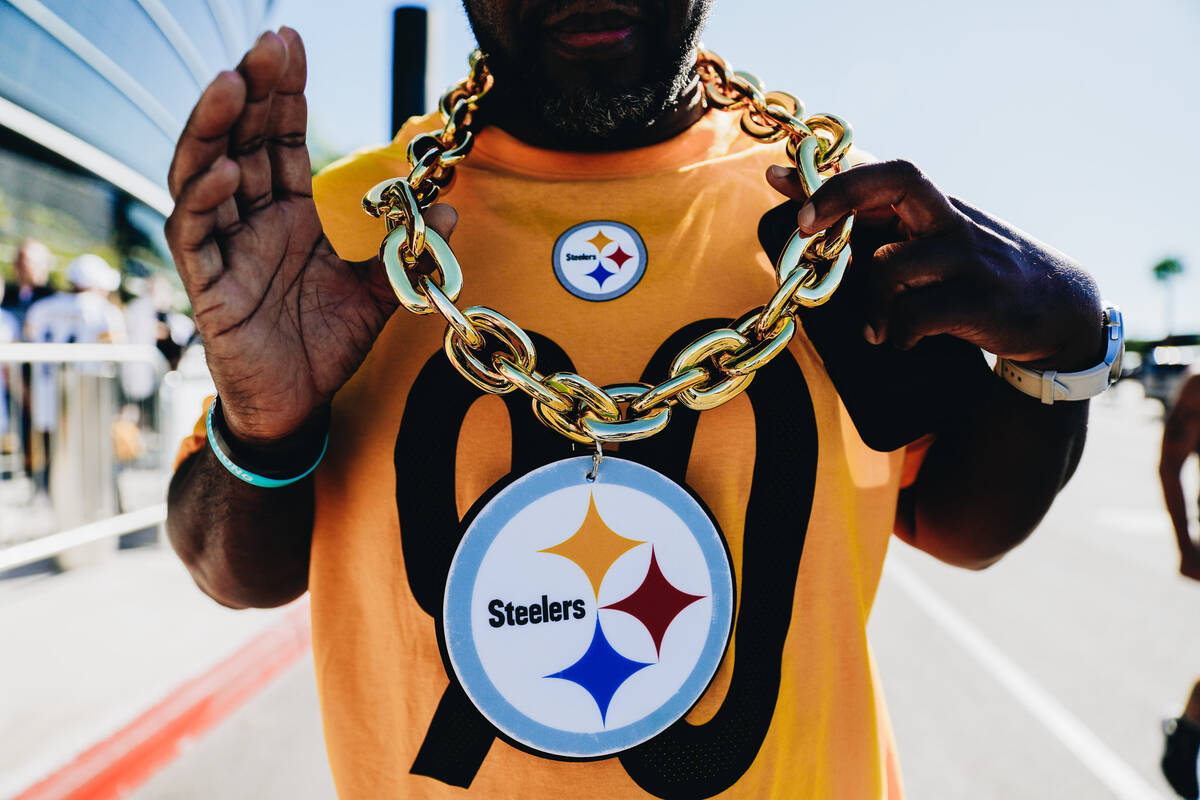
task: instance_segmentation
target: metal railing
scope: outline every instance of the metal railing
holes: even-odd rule
[[[34,344],[0,344],[0,572],[53,557],[65,568],[93,561],[116,549],[118,536],[157,528],[166,517],[165,493],[177,438],[171,424],[174,380],[161,353],[154,346],[95,344]]]

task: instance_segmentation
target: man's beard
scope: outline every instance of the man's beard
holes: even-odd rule
[[[608,91],[600,89],[583,89],[567,92],[552,92],[538,99],[537,107],[541,114],[543,123],[559,132],[578,140],[604,139],[624,130],[644,127],[662,114],[686,84],[686,75],[674,80],[656,80],[646,86],[624,91]]]
[[[503,45],[496,33],[501,22],[484,13],[476,14],[469,0],[464,0],[464,5],[477,40],[496,79],[485,105],[505,116],[521,115],[527,119],[536,119],[556,139],[579,146],[600,142],[645,128],[663,115],[680,97],[693,78],[694,55],[710,4],[709,0],[697,3],[679,36],[653,49],[641,81],[632,86],[606,86],[601,79],[592,84],[561,89],[547,76],[538,56],[537,30],[523,27],[516,31],[516,43],[510,48]],[[659,4],[647,4],[645,22],[652,30],[665,31],[666,25]],[[550,0],[554,3],[565,4],[565,0]]]

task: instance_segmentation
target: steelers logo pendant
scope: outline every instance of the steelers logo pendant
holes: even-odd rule
[[[710,515],[688,491],[652,469],[627,460],[605,457],[591,482],[592,459],[586,456],[556,462],[528,473],[502,489],[473,517],[461,541],[448,574],[442,619],[446,656],[461,687],[480,712],[512,743],[541,754],[570,760],[611,756],[653,738],[685,715],[708,687],[724,655],[731,629],[734,599],[733,575],[727,548]]]

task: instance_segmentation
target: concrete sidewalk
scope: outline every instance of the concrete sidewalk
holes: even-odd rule
[[[286,609],[234,611],[221,607],[201,593],[167,545],[119,551],[101,565],[66,572],[0,580],[0,763],[0,798],[15,797],[69,768],[78,771],[81,757],[92,771],[105,760],[129,754],[127,742],[142,741],[186,713],[193,731],[218,721],[307,652],[306,600]],[[187,731],[179,729],[167,752],[160,735],[158,761],[169,758]],[[216,672],[231,676],[233,691],[212,676]],[[97,747],[107,742],[111,755],[97,754]],[[37,796],[72,796],[57,790]],[[218,703],[204,702],[223,691]]]
[[[198,798],[219,798],[223,800],[336,800],[336,793],[328,764],[322,732],[312,658],[307,656],[274,680],[272,684],[202,738],[188,744],[180,756],[160,770],[140,788],[128,796],[129,800],[194,800]]]

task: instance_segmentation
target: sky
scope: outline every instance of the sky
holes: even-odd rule
[[[1194,193],[1200,181],[1200,5],[1191,0],[1007,0],[1003,2],[847,0],[825,6],[809,0],[716,0],[703,42],[737,68],[758,74],[768,86],[797,93],[810,112],[831,111],[853,123],[856,144],[880,158],[905,157],[919,166],[944,190],[1006,220],[1073,257],[1095,276],[1105,297],[1123,308],[1130,337],[1153,338],[1167,333],[1167,294],[1151,277],[1151,266],[1167,256],[1182,258],[1187,272],[1171,289],[1175,333],[1200,331],[1200,206]],[[276,0],[269,22],[294,26],[305,39],[310,68],[309,98],[314,136],[342,151],[378,144],[390,138],[391,1],[351,0],[338,6],[306,0]],[[461,78],[473,40],[458,2],[428,0],[433,14],[429,82],[434,94]]]

